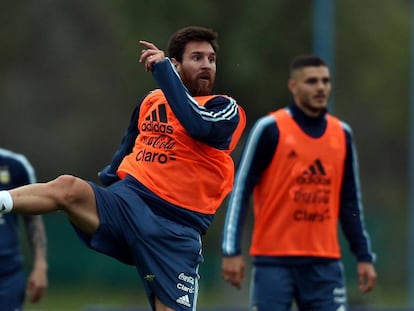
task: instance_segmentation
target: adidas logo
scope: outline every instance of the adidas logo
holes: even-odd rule
[[[188,307],[192,307],[191,306],[188,295],[185,295],[180,297],[175,301],[178,303],[184,305]]]
[[[149,115],[144,119],[147,121],[152,121],[156,122],[158,121],[162,123],[167,123],[168,121],[167,119],[166,108],[165,104],[159,104],[157,108],[151,111]]]
[[[314,175],[318,174],[318,173],[322,175],[326,175],[322,162],[318,159],[317,158],[313,164],[309,166],[309,171]],[[307,171],[303,172],[306,173],[306,172]]]
[[[326,177],[326,171],[320,159],[316,159],[309,167],[308,170],[306,170],[299,176],[296,179],[299,184],[311,184],[330,185],[332,180],[328,177]]]
[[[141,126],[141,131],[154,132],[160,133],[171,134],[173,133],[173,127],[170,125],[168,125],[168,121],[166,109],[166,105],[164,104],[160,104],[148,114],[145,119],[145,123],[144,121]]]

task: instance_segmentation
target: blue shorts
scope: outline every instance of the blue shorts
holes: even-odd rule
[[[18,311],[23,310],[23,304],[25,299],[26,281],[26,277],[23,268],[11,272],[1,276],[0,281],[0,310],[9,310]],[[2,264],[7,264],[7,262],[2,262]]]
[[[125,180],[121,180],[106,188],[90,183],[95,193],[100,221],[100,225],[97,231],[91,236],[86,235],[74,227],[81,239],[91,248],[130,265],[135,265],[144,285],[150,304],[155,311],[153,296],[157,296],[162,303],[171,308],[178,311],[184,311],[195,310],[198,292],[198,267],[203,260],[201,238],[199,233],[194,229],[177,223],[154,214],[151,209],[140,197],[134,189],[134,183]]]
[[[334,311],[339,310],[343,311],[347,310],[347,296],[345,286],[342,263],[338,260],[334,260],[328,262],[308,264],[299,266],[269,265],[255,265],[252,271],[251,286],[251,310],[264,311],[286,311],[290,310],[294,301],[299,311]]]

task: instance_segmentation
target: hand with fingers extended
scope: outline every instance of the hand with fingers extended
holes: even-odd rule
[[[237,255],[239,256],[223,257],[222,262],[222,273],[223,279],[238,289],[241,289],[241,284],[244,278],[245,274],[245,263],[242,255]]]
[[[138,62],[146,64],[145,65],[145,69],[147,72],[152,71],[153,65],[156,63],[165,59],[165,55],[164,51],[161,50],[156,47],[153,43],[142,40],[140,40],[139,43],[146,48],[141,51],[141,55]]]

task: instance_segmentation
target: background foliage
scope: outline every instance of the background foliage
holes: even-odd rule
[[[137,43],[140,39],[150,40],[164,49],[171,33],[180,27],[195,24],[211,27],[219,33],[220,49],[218,64],[217,91],[230,94],[247,110],[248,130],[257,118],[288,103],[290,99],[286,86],[288,65],[293,55],[311,52],[313,15],[312,1],[266,0],[249,1],[245,0],[234,1],[104,0],[17,0],[2,3],[0,35],[0,99],[3,131],[1,146],[26,154],[36,169],[39,181],[46,181],[66,172],[97,182],[97,173],[111,158],[129,121],[130,113],[140,97],[155,86],[153,79],[137,61],[140,49]],[[334,112],[352,126],[358,147],[367,226],[378,257],[379,282],[376,291],[366,296],[360,296],[355,287],[355,262],[344,244],[344,254],[352,304],[385,306],[390,305],[406,305],[407,274],[408,180],[409,76],[410,0],[336,0]],[[49,239],[50,279],[51,292],[46,301],[61,288],[91,288],[101,285],[112,286],[125,295],[125,303],[146,304],[140,297],[141,291],[133,269],[88,250],[79,242],[62,214],[45,215]],[[204,241],[206,260],[201,269],[201,305],[246,305],[248,279],[241,294],[220,280],[220,237],[225,211],[224,204]],[[100,303],[112,303],[110,297],[102,296]],[[233,155],[237,162],[239,149]],[[246,234],[246,251],[249,242]]]

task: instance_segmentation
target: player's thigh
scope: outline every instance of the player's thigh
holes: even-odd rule
[[[290,310],[292,303],[294,288],[293,277],[292,272],[290,267],[275,266],[267,265],[255,265],[252,270],[251,282],[250,305],[251,310],[256,311],[284,311]]]
[[[7,275],[0,278],[0,310],[5,310],[18,311],[22,310],[22,306],[25,298],[25,275],[22,269],[15,272]]]
[[[297,302],[300,310],[331,311],[339,310],[343,311],[347,310],[347,297],[345,285],[345,280],[342,263],[336,260],[323,263],[319,263],[304,267],[296,268],[295,273],[296,282],[298,285],[298,291]]]
[[[151,213],[149,209],[142,208],[140,211],[140,217],[135,218],[137,228],[140,227],[136,234],[140,237],[132,247],[134,251],[136,260],[137,268],[143,280],[145,289],[150,302],[154,306],[154,297],[157,297],[162,304],[176,311],[187,311],[194,310],[198,295],[198,268],[203,260],[201,252],[202,247],[200,234],[192,228],[177,223]]]

